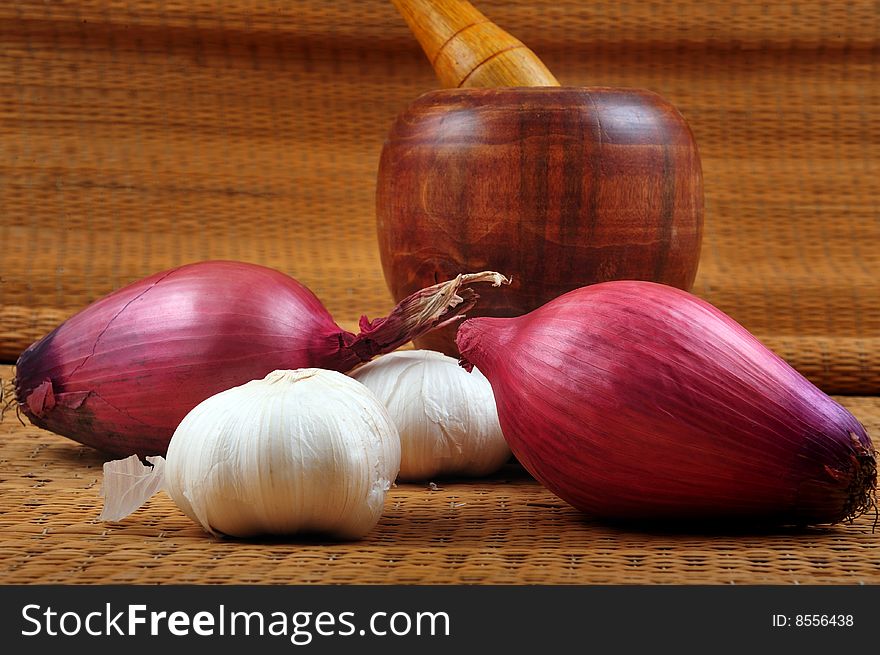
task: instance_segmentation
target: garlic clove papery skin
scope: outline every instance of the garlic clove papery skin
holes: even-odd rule
[[[196,406],[180,423],[169,444],[165,472],[165,489],[181,509],[211,533],[242,537],[266,534],[321,533],[343,538],[361,538],[377,524],[383,509],[386,493],[397,476],[400,460],[400,446],[396,428],[385,408],[365,386],[340,373],[319,369],[276,370],[265,377],[214,395]]]
[[[399,476],[401,480],[420,481],[435,477],[467,476],[472,477],[488,475],[498,470],[512,455],[502,434],[491,384],[476,367],[470,374],[459,366],[457,360],[437,352],[426,350],[409,350],[386,354],[353,371],[350,375],[369,388],[387,408],[398,429],[401,442],[401,463]]]

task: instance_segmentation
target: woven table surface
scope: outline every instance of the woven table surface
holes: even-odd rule
[[[392,307],[376,245],[374,191],[380,147],[395,116],[422,93],[439,87],[429,64],[390,2],[193,0],[187,2],[79,0],[51,3],[17,0],[0,4],[0,360],[5,380],[20,351],[88,303],[132,280],[187,262],[220,257],[270,265],[296,277],[315,291],[341,325],[351,328],[361,314],[382,316]],[[703,163],[706,209],[702,258],[694,292],[733,316],[827,393],[838,395],[878,440],[880,398],[880,14],[869,0],[755,3],[746,0],[642,2],[553,0],[484,0],[474,4],[536,51],[564,85],[641,87],[655,91],[677,106],[694,131]],[[245,542],[211,539],[161,495],[121,524],[98,524],[102,455],[63,438],[17,422],[12,414],[0,424],[0,577],[5,582],[101,582],[630,583],[634,582],[791,583],[880,582],[880,550],[871,515],[833,528],[766,534],[688,534],[633,530],[588,522],[513,466],[489,480],[393,488],[381,523],[365,541],[348,544],[294,541]]]
[[[388,493],[384,515],[374,530],[362,541],[343,543],[306,539],[239,540],[214,538],[185,516],[164,493],[155,496],[133,515],[118,523],[99,522],[102,456],[65,438],[7,420],[0,426],[3,499],[0,520],[0,577],[5,583],[130,584],[192,583],[295,584],[333,583],[392,584],[880,584],[880,551],[873,513],[834,527],[754,533],[718,530],[711,532],[635,528],[591,522],[540,486],[514,463],[484,481],[438,480],[435,485],[399,484]],[[880,431],[880,398],[844,398],[844,402],[871,431]]]

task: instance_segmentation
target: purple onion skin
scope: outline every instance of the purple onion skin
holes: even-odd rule
[[[345,372],[379,354],[390,351],[430,329],[443,326],[474,305],[476,294],[464,285],[495,280],[496,273],[469,274],[418,292],[398,304],[389,316],[371,321],[362,316],[358,335],[342,330],[311,290],[282,272],[253,264],[230,261],[211,261],[189,264],[139,280],[91,304],[24,351],[16,363],[15,393],[19,408],[33,424],[117,456],[164,454],[174,430],[186,414],[200,402],[223,390],[263,377],[274,370],[316,367]]]
[[[203,262],[152,275],[96,301],[24,351],[16,365],[16,393],[20,406],[33,424],[115,455],[164,454],[173,431],[188,411],[203,400],[223,390],[266,375],[274,369],[316,366],[346,371],[360,361],[340,345],[343,333],[317,298],[307,288],[283,273],[264,267],[236,262]]]
[[[650,521],[740,521],[757,524],[798,525],[833,523],[858,516],[872,506],[876,480],[876,452],[860,421],[758,341],[745,328],[708,303],[684,291],[650,282],[614,281],[574,290],[518,318],[475,318],[464,321],[456,338],[465,365],[475,365],[489,378],[495,394],[502,431],[516,457],[532,475],[556,495],[587,514],[600,519]]]

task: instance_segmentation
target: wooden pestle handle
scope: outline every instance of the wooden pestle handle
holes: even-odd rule
[[[466,0],[391,0],[421,45],[443,86],[451,88],[472,87],[559,86],[559,82],[535,54],[520,41],[493,23]]]

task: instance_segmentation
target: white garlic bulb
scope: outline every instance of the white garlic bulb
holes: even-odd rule
[[[321,533],[346,538],[362,537],[374,527],[381,515],[387,490],[398,475],[400,447],[397,431],[385,408],[365,386],[340,373],[319,369],[276,370],[265,377],[222,392],[203,401],[184,418],[173,435],[164,464],[164,488],[183,512],[210,532],[242,537],[263,534]],[[134,509],[114,506],[106,492],[103,519],[116,520]],[[105,466],[105,487],[121,498],[113,467]],[[132,469],[130,458],[117,466],[124,473]]]
[[[498,470],[510,457],[510,452],[501,432],[493,393],[489,382],[475,367],[470,374],[461,367],[455,359],[434,351],[413,350],[395,352],[381,356],[350,374],[370,389],[386,406],[400,433],[401,449],[400,479],[418,481],[438,476],[482,476]]]

